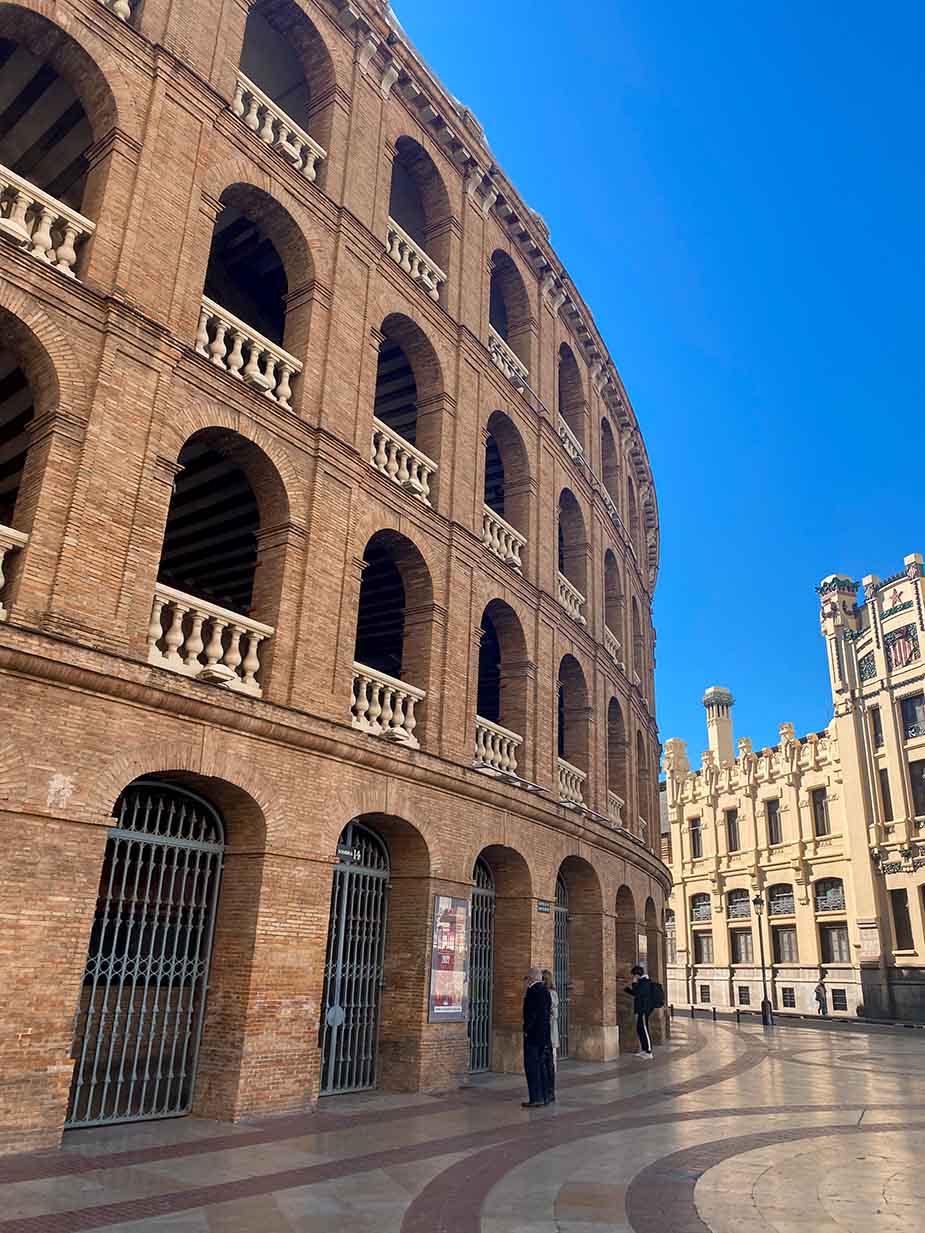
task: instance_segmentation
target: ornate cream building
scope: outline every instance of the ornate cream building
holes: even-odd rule
[[[922,555],[906,556],[903,570],[885,580],[866,575],[859,605],[859,584],[844,575],[830,575],[817,587],[834,710],[828,729],[797,738],[792,723],[781,724],[779,745],[755,751],[745,737],[734,751],[731,710],[734,700],[728,690],[713,686],[704,694],[709,744],[699,771],[691,772],[684,741],[666,741],[664,803],[668,835],[662,849],[673,870],[674,889],[667,917],[669,999],[675,1003],[759,1007],[762,996],[761,948],[766,956],[769,995],[776,1010],[813,1011],[815,985],[823,979],[830,1014],[925,1020],[925,682],[921,646],[924,631]]]

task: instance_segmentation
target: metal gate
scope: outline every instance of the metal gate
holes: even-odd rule
[[[337,847],[339,862],[334,871],[326,959],[320,1046],[322,1053],[321,1095],[326,1095],[372,1088],[376,1080],[376,1062],[386,924],[389,865],[388,852],[379,837],[358,822],[350,822],[343,832]]]
[[[469,1018],[469,1072],[489,1070],[491,1053],[493,948],[495,903],[494,879],[491,870],[485,861],[480,858],[475,863],[472,897],[469,963],[470,967]]]
[[[566,886],[561,877],[557,877],[554,923],[554,979],[559,997],[559,1057],[565,1058],[569,1057],[569,971],[570,967],[568,909],[568,895]]]
[[[172,784],[141,779],[124,790],[114,812],[118,825],[109,831],[83,983],[77,1010],[72,1054],[76,1059],[66,1126],[77,1127],[177,1116],[190,1112],[208,984],[208,975],[224,845],[223,823],[215,809],[200,797]]]

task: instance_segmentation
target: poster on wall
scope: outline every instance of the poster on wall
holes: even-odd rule
[[[433,936],[430,993],[429,1021],[461,1022],[467,1019],[467,962],[469,901],[465,899],[436,895],[434,901]]]

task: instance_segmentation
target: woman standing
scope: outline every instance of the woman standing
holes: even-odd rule
[[[545,1058],[546,1092],[547,1103],[555,1102],[555,1082],[559,1045],[559,996],[556,990],[552,973],[549,969],[543,969],[542,974],[542,980],[550,994],[551,1003],[550,1014],[550,1047]]]

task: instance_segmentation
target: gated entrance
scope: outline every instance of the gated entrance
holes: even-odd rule
[[[490,868],[481,857],[475,862],[472,898],[470,942],[469,1045],[469,1068],[472,1073],[489,1070],[491,1054],[493,949],[494,935],[495,895],[494,879]]]
[[[564,1058],[569,1057],[569,973],[570,967],[568,909],[568,891],[560,875],[556,882],[556,891],[554,925],[554,980],[559,996],[559,1057]]]
[[[75,1021],[73,1049],[75,1063],[66,1126],[77,1127],[178,1116],[191,1111],[224,846],[224,829],[218,813],[207,801],[176,785],[141,779],[124,790],[114,810],[117,825],[109,831],[83,983]]]
[[[320,1046],[322,1054],[321,1095],[326,1095],[372,1088],[376,1081],[376,1063],[387,908],[389,861],[387,849],[378,836],[358,822],[351,821],[342,833],[337,849],[339,861],[334,871],[326,959]]]

